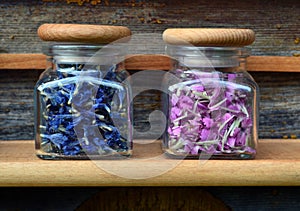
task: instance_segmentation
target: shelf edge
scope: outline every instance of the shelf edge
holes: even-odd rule
[[[250,56],[247,60],[248,63],[247,66],[248,71],[253,72],[300,72],[300,57],[282,56]],[[0,70],[42,70],[46,68],[46,56],[42,54],[0,54]],[[125,61],[126,69],[131,70],[168,70],[171,64],[170,60],[167,56],[163,55],[129,55]]]

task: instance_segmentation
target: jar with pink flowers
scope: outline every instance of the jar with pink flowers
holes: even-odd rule
[[[163,109],[167,118],[167,125],[163,137],[163,148],[167,155],[174,158],[252,159],[256,156],[258,136],[258,106],[259,92],[258,87],[251,75],[246,72],[246,59],[250,52],[245,46],[253,43],[255,36],[253,31],[248,29],[190,29],[167,29],[162,36],[167,44],[166,51],[172,60],[172,68],[164,77],[165,94],[163,98]]]

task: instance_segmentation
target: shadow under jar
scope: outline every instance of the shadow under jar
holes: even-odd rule
[[[166,94],[164,97],[164,111],[167,117],[167,125],[166,130],[163,136],[163,144],[164,150],[171,158],[224,159],[252,159],[255,157],[258,137],[257,129],[258,119],[258,87],[254,80],[246,71],[246,58],[249,54],[248,50],[241,47],[220,46],[215,47],[211,46],[207,46],[203,47],[199,46],[177,44],[171,43],[166,48],[167,53],[173,60],[172,70],[167,73],[164,78],[164,87]]]
[[[132,109],[130,105],[131,99],[131,92],[129,84],[126,81],[128,74],[124,68],[122,47],[115,45],[111,45],[71,43],[58,43],[50,46],[45,52],[49,57],[50,66],[46,71],[41,74],[40,78],[35,87],[35,140],[37,156],[43,159],[102,159],[121,158],[132,155]]]

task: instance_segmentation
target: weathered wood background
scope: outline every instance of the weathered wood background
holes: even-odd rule
[[[300,52],[300,45],[294,44],[295,38],[300,37],[299,30],[299,24],[300,2],[296,0],[271,0],[267,1],[255,0],[234,1],[211,0],[203,0],[199,1],[187,0],[183,1],[175,0],[140,1],[136,0],[136,4],[126,3],[132,0],[123,0],[107,1],[109,5],[104,2],[95,6],[87,3],[80,7],[76,3],[68,4],[63,0],[59,1],[49,0],[29,0],[25,1],[15,0],[2,0],[0,3],[0,16],[1,51],[10,53],[41,52],[41,42],[36,35],[36,31],[39,25],[43,23],[80,23],[99,24],[122,25],[128,26],[135,33],[160,33],[167,28],[172,27],[228,27],[251,28],[256,32],[257,40],[252,47],[254,55],[292,55]]]
[[[252,28],[256,33],[256,41],[251,47],[253,55],[261,55],[300,56],[300,1],[296,0],[242,0],[226,1],[222,0],[182,1],[128,1],[124,0],[116,1],[104,1],[96,6],[89,3],[79,6],[75,3],[68,4],[64,1],[20,0],[1,0],[0,5],[0,53],[41,53],[43,43],[39,39],[36,34],[37,28],[43,23],[78,23],[124,25],[129,27],[133,33],[160,33],[168,27],[225,27]],[[300,73],[279,73],[258,72],[251,73],[260,86],[261,94],[259,134],[260,138],[300,138]],[[10,140],[19,139],[33,139],[33,87],[42,70],[0,70],[0,139]],[[235,210],[256,209],[263,210],[267,209],[280,210],[287,208],[291,210],[299,210],[299,189],[277,188],[207,188],[209,192],[222,199],[227,204]],[[3,209],[41,209],[45,206],[55,209],[73,210],[82,200],[100,189],[85,190],[73,189],[60,193],[60,189],[43,191],[35,189],[9,190],[1,188],[0,195],[2,196],[0,201]],[[141,131],[146,130],[149,126],[146,115],[152,110],[158,108],[159,97],[153,92],[148,92],[138,97],[135,102],[137,114],[135,114],[135,126]],[[15,200],[20,201],[22,205],[16,205]],[[142,106],[148,105],[147,110]],[[49,199],[45,204],[45,198]],[[29,196],[23,198],[24,194]]]
[[[95,5],[87,3],[81,6],[75,3],[68,4],[64,1],[49,1],[35,0],[21,1],[0,1],[0,52],[13,53],[41,53],[44,44],[36,35],[37,28],[43,23],[79,23],[125,25],[129,27],[134,34],[141,33],[162,33],[166,28],[173,27],[227,27],[250,28],[256,32],[256,41],[251,47],[253,55],[268,55],[295,56],[300,53],[300,17],[300,1],[284,0],[261,1],[257,0],[245,1],[224,1],[220,0],[206,1],[157,1],[153,2],[131,1],[108,1]],[[260,86],[261,94],[259,134],[260,138],[293,138],[300,137],[300,73],[262,73],[251,73]],[[0,70],[0,139],[33,139],[33,95],[32,91],[40,71],[30,70],[26,71]],[[159,108],[159,98],[157,93],[148,91],[135,99],[134,126],[139,131],[145,131],[150,128],[148,120],[148,115],[151,111]],[[141,133],[136,133],[134,137],[142,137]]]

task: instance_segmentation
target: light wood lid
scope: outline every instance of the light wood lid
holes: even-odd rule
[[[69,42],[95,43],[102,44],[107,44],[117,40],[123,38],[127,37],[131,35],[131,31],[127,27],[121,26],[98,25],[76,24],[42,24],[38,29],[38,35],[42,40],[46,41]]]
[[[243,29],[221,28],[171,28],[164,31],[163,36],[164,41],[169,44],[182,45],[186,45],[188,44],[196,46],[228,46],[237,47],[249,45],[254,42],[255,38],[255,33],[250,29]]]

